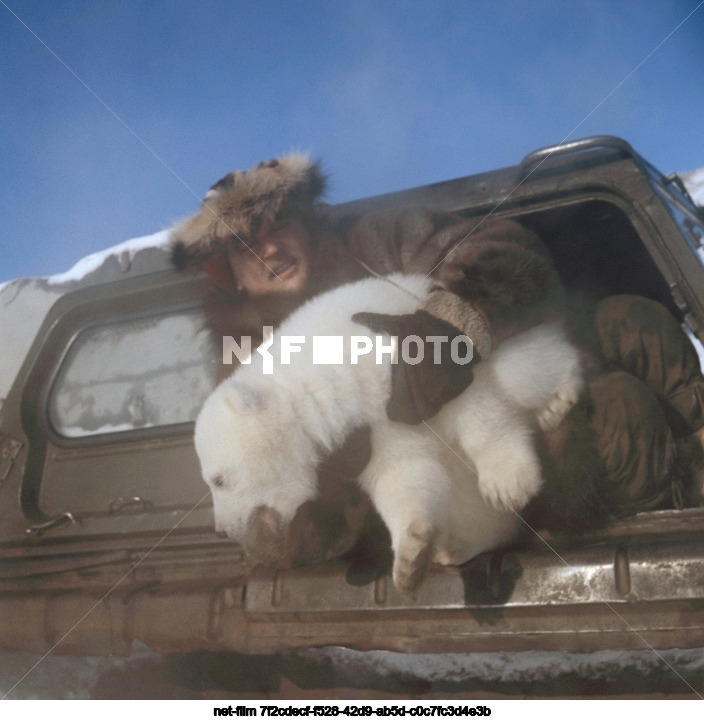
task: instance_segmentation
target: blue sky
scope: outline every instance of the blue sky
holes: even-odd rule
[[[602,133],[622,136],[664,172],[704,167],[704,5],[698,0],[473,0],[402,1],[168,0],[106,2],[102,0],[0,0],[0,204],[1,280],[62,272],[89,253],[166,228],[193,212],[210,185],[226,173],[294,149],[309,151],[332,177],[327,200],[337,202],[513,165],[533,149],[567,139]],[[696,12],[668,38],[696,7]]]

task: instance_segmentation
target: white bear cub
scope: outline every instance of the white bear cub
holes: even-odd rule
[[[375,338],[367,328],[350,320],[359,311],[403,314],[416,312],[428,294],[430,281],[420,276],[391,275],[388,279],[369,278],[334,289],[305,303],[282,324],[268,350],[273,360],[273,373],[263,374],[263,356],[255,352],[250,365],[242,365],[209,396],[195,424],[195,443],[203,475],[213,494],[216,529],[241,542],[257,518],[283,535],[299,507],[317,495],[316,467],[321,457],[341,444],[352,429],[368,423],[372,431],[372,457],[359,480],[390,531],[394,554],[393,581],[403,592],[413,592],[431,559],[444,564],[458,564],[509,541],[519,528],[518,512],[541,490],[542,473],[533,438],[536,425],[555,426],[578,398],[583,382],[578,354],[558,326],[541,325],[502,342],[488,359],[474,364],[474,382],[427,423],[414,426],[388,421],[385,408],[391,393],[391,355],[368,352],[352,363],[349,351],[354,336]],[[341,364],[313,364],[313,336],[342,336],[345,356]],[[299,337],[288,364],[279,362],[291,336]],[[389,336],[376,337],[376,346],[391,344]]]

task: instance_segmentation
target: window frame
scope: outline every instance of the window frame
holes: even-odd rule
[[[112,453],[135,452],[174,445],[192,447],[193,421],[176,424],[73,438],[64,437],[55,431],[49,418],[48,401],[59,370],[65,361],[67,353],[81,332],[111,320],[157,316],[161,314],[193,311],[201,308],[203,295],[209,282],[201,276],[184,276],[169,270],[141,275],[137,277],[89,286],[61,296],[50,310],[37,335],[16,383],[20,435],[27,439],[26,461],[20,483],[20,505],[24,518],[31,522],[47,520],[48,513],[43,501],[43,490],[49,466],[57,458],[108,456]],[[104,531],[92,529],[92,522],[88,519],[83,528],[62,525],[61,536],[93,535]],[[214,365],[219,361],[214,353]]]
[[[88,433],[77,436],[64,435],[55,425],[52,417],[51,406],[64,370],[72,362],[71,355],[76,347],[86,335],[99,329],[120,324],[187,314],[198,314],[201,303],[197,300],[187,300],[182,302],[156,305],[129,312],[124,311],[98,315],[76,328],[53,365],[50,377],[42,394],[41,406],[44,426],[47,433],[47,440],[61,448],[74,448],[120,442],[133,442],[148,438],[163,437],[186,434],[191,432],[194,424],[193,420],[97,433]]]

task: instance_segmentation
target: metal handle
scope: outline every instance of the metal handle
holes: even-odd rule
[[[56,528],[68,522],[70,522],[74,527],[77,523],[77,520],[75,516],[69,512],[66,512],[45,522],[29,526],[25,532],[28,534],[35,534],[38,536],[51,529]]]
[[[530,167],[537,162],[555,156],[579,152],[590,149],[605,148],[611,148],[620,150],[634,158],[637,154],[628,142],[615,136],[598,135],[547,147],[536,150],[525,156],[521,162],[519,171],[521,179],[526,176]]]

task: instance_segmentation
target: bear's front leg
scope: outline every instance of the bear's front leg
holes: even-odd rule
[[[560,385],[555,394],[551,396],[546,405],[537,411],[537,420],[540,428],[545,432],[557,429],[571,409],[578,401],[584,386],[583,378],[580,372],[577,370]]]
[[[540,490],[543,483],[542,471],[539,459],[534,448],[531,434],[524,431],[507,435],[505,428],[501,433],[502,438],[494,438],[474,457],[478,478],[479,490],[483,498],[495,508],[499,510],[512,510],[517,512],[523,509]]]
[[[534,444],[533,430],[526,417],[526,411],[512,407],[501,398],[487,393],[476,404],[469,403],[458,423],[460,444],[464,453],[474,466],[478,477],[478,488],[483,499],[497,509],[519,511],[538,493],[543,484],[542,469]]]

